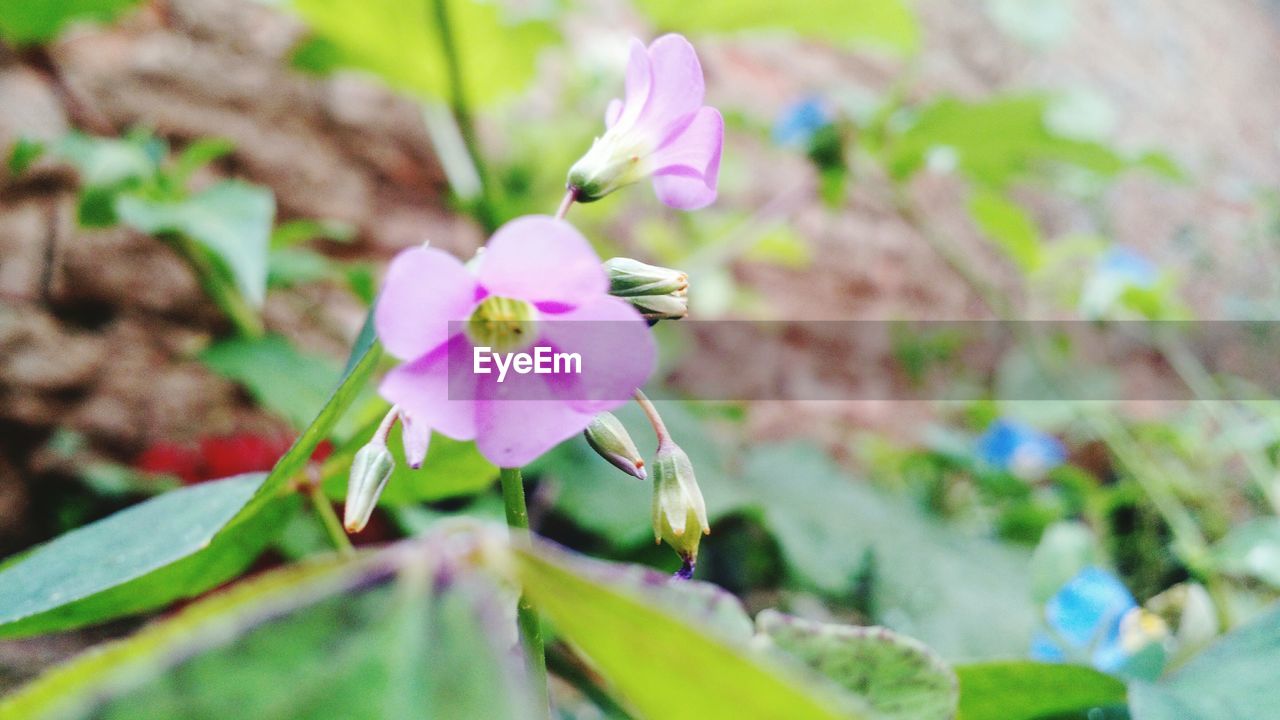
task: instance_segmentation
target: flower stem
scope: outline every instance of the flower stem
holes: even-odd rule
[[[563,220],[567,215],[572,205],[576,201],[578,194],[578,188],[570,185],[555,215],[556,219]]]
[[[261,338],[265,333],[265,328],[259,315],[248,303],[240,292],[221,276],[220,272],[191,238],[179,233],[169,233],[164,236],[169,243],[194,270],[203,289],[229,319],[239,335],[249,338]]]
[[[525,649],[531,684],[540,696],[544,714],[549,713],[549,698],[548,694],[545,652],[540,619],[526,595],[522,593],[518,601],[518,625]],[[520,468],[502,468],[499,472],[508,527],[518,530],[527,530],[530,524]]]
[[[467,96],[463,69],[448,8],[448,0],[432,0],[449,87],[449,103],[465,147],[479,180],[480,190],[475,207],[476,218],[489,233],[499,226],[499,219],[491,194],[491,183],[484,159],[480,151],[474,120]]]
[[[349,555],[354,554],[354,547],[342,526],[341,522],[321,487],[321,483],[318,478],[314,481],[306,483],[306,493],[317,516],[320,520],[327,536],[334,547],[340,554]]]
[[[671,441],[670,435],[661,417],[656,408],[646,395],[640,390],[636,388],[633,397],[644,413],[652,426],[660,446],[665,442]]]

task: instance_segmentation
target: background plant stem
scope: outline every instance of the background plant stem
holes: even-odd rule
[[[251,338],[261,337],[266,333],[260,316],[248,303],[236,288],[228,282],[195,242],[184,235],[177,233],[171,233],[164,236],[171,246],[175,248],[187,263],[192,266],[205,292],[218,306],[232,323],[239,335]]]
[[[527,661],[529,667],[531,684],[540,697],[545,712],[549,713],[549,702],[544,645],[540,619],[526,595],[522,593],[518,601],[518,625],[525,648]],[[501,468],[500,477],[507,523],[510,528],[517,530],[529,530],[529,518],[520,468]]]
[[[310,482],[306,484],[306,493],[317,516],[320,520],[331,543],[340,554],[349,555],[354,553],[354,547],[342,526],[341,522],[321,487],[318,477],[316,482]]]

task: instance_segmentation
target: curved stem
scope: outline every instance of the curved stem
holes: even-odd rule
[[[670,435],[661,417],[656,408],[646,395],[642,391],[638,389],[634,392],[633,397],[644,413],[652,426],[660,446],[664,443],[671,440]]]
[[[549,697],[548,693],[545,652],[540,619],[526,595],[522,593],[518,601],[517,620],[524,646],[531,684],[540,697],[544,716],[549,712]],[[500,473],[500,482],[502,489],[507,523],[510,528],[524,530],[529,529],[529,518],[520,468],[501,468]]]
[[[340,554],[349,555],[354,553],[354,547],[342,526],[341,522],[331,504],[321,488],[321,483],[318,478],[313,482],[307,482],[306,487],[306,493],[317,516],[323,525],[326,535],[335,548]]]
[[[199,282],[206,293],[225,314],[235,328],[238,334],[250,338],[260,338],[266,333],[261,318],[255,309],[251,307],[240,292],[222,277],[219,270],[192,239],[180,233],[168,233],[163,236],[195,271]]]
[[[555,215],[556,219],[563,220],[567,215],[573,203],[577,200],[578,188],[570,186],[567,191]]]

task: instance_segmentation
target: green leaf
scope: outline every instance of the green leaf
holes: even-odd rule
[[[320,52],[310,51],[305,57],[311,65],[338,64],[373,72],[393,87],[427,98],[449,99],[451,95],[447,58],[442,44],[437,7],[445,6],[465,86],[466,99],[473,104],[486,104],[525,87],[534,76],[538,52],[558,39],[551,24],[536,21],[514,22],[504,18],[501,4],[471,0],[433,0],[425,2],[404,2],[400,0],[293,0],[292,5],[326,43]]]
[[[998,190],[1056,164],[1069,165],[1106,178],[1136,166],[1151,167],[1144,157],[1132,160],[1099,143],[1074,139],[1053,134],[1044,120],[1051,104],[1047,95],[997,97],[991,100],[972,103],[949,98],[938,100],[920,110],[904,131],[890,139],[885,162],[894,178],[904,180],[925,166],[931,157],[945,156],[951,158],[956,168],[976,183]]]
[[[302,353],[281,336],[273,335],[260,338],[234,338],[217,343],[202,352],[198,358],[215,373],[244,385],[261,405],[286,419],[296,428],[305,427],[325,403],[329,389],[334,385],[340,373],[337,363],[326,357]]]
[[[1273,607],[1269,612],[1224,636],[1177,671],[1157,683],[1135,683],[1130,686],[1132,720],[1238,720],[1242,718],[1261,718],[1280,717],[1280,695],[1276,692],[1275,669],[1280,663],[1280,607]]]
[[[356,228],[343,222],[307,219],[300,219],[279,224],[271,233],[270,247],[274,250],[289,248],[307,241],[319,239],[348,243],[355,238]]]
[[[7,161],[7,165],[10,175],[15,177],[22,174],[43,155],[46,149],[45,144],[39,141],[24,137],[20,137],[12,146]]]
[[[280,495],[289,492],[289,484],[305,467],[319,443],[326,439],[342,416],[355,400],[376,368],[381,355],[381,346],[376,343],[376,336],[367,321],[368,332],[362,331],[354,346],[341,380],[322,408],[283,457],[277,462],[250,502],[240,514],[240,518],[251,516]]]
[[[884,720],[950,720],[955,716],[958,695],[956,674],[933,651],[923,644],[880,627],[861,627],[819,623],[765,609],[756,618],[757,630],[782,652],[801,661],[865,700]]]
[[[172,184],[176,187],[184,187],[190,176],[210,163],[234,151],[235,147],[233,142],[226,138],[199,138],[188,145],[175,160],[173,165],[168,174]]]
[[[195,604],[173,618],[151,626],[128,639],[94,650],[40,678],[0,704],[0,717],[28,720],[95,718],[138,720],[178,718],[285,718],[532,718],[534,705],[516,655],[511,653],[508,626],[490,581],[466,568],[440,562],[440,552],[426,542],[350,559],[332,558],[272,572]]]
[[[1023,208],[997,193],[979,190],[970,197],[969,211],[980,229],[995,242],[1000,249],[1025,273],[1037,270],[1041,264],[1041,239],[1039,229],[1030,215]]]
[[[1220,571],[1239,577],[1251,577],[1262,581],[1276,588],[1280,588],[1280,520],[1273,518],[1256,519],[1234,527],[1214,548],[1214,559]]]
[[[818,718],[854,720],[873,716],[850,697],[844,701],[832,690],[756,658],[742,645],[684,616],[645,601],[630,582],[614,583],[598,578],[598,562],[584,562],[546,543],[536,542],[533,546],[515,550],[516,572],[527,595],[561,635],[587,656],[608,685],[608,690],[644,717],[672,720],[740,720],[745,717],[803,719]]]
[[[166,493],[70,532],[38,548],[0,572],[0,637],[26,636],[76,627],[161,607],[176,599],[196,595],[238,574],[256,557],[283,519],[286,507],[262,514],[272,525],[252,524],[222,532],[263,482],[264,474],[252,474],[198,485]]]
[[[1009,661],[963,665],[956,668],[960,684],[960,707],[957,720],[1041,720],[1045,718],[1125,704],[1126,688],[1119,680],[1084,666],[1040,663],[1028,661]]]
[[[55,38],[64,27],[75,21],[106,22],[112,20],[125,10],[137,4],[139,0],[7,0],[0,9],[0,38],[17,46],[43,43]]]
[[[122,221],[143,232],[152,234],[168,232],[181,233],[198,242],[223,262],[230,271],[238,290],[256,307],[260,307],[265,297],[267,280],[269,239],[275,213],[275,201],[272,192],[265,188],[236,181],[223,181],[184,200],[162,201],[131,195],[122,195],[116,199],[115,209]]]
[[[906,3],[901,0],[845,0],[837,6],[823,0],[794,0],[788,3],[785,12],[779,12],[778,4],[764,0],[702,0],[692,3],[675,0],[639,0],[638,4],[661,29],[679,32],[728,32],[762,29],[784,29],[804,35],[838,42],[861,41],[902,52],[914,51],[919,43],[919,28],[914,15]]]
[[[1071,521],[1056,523],[1045,530],[1032,558],[1033,599],[1040,604],[1044,604],[1083,569],[1088,566],[1100,564],[1101,558],[1093,532],[1083,523]]]
[[[742,506],[757,511],[777,540],[790,568],[803,583],[832,594],[846,595],[858,575],[869,581],[876,622],[921,640],[948,658],[986,658],[1024,654],[1039,615],[1030,598],[1029,554],[980,537],[972,537],[928,517],[904,501],[852,480],[818,448],[801,442],[755,448],[746,456],[739,487],[750,497]]]
[[[127,182],[147,180],[155,175],[165,151],[163,144],[153,138],[141,134],[121,139],[96,137],[73,131],[54,145],[53,153],[73,166],[79,174],[82,182],[86,187],[115,187]]]

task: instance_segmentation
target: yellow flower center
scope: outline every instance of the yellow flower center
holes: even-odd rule
[[[525,301],[495,296],[487,298],[477,306],[468,320],[466,332],[468,337],[475,346],[489,348],[497,352],[513,352],[530,346],[536,339],[538,312],[533,305]]]

